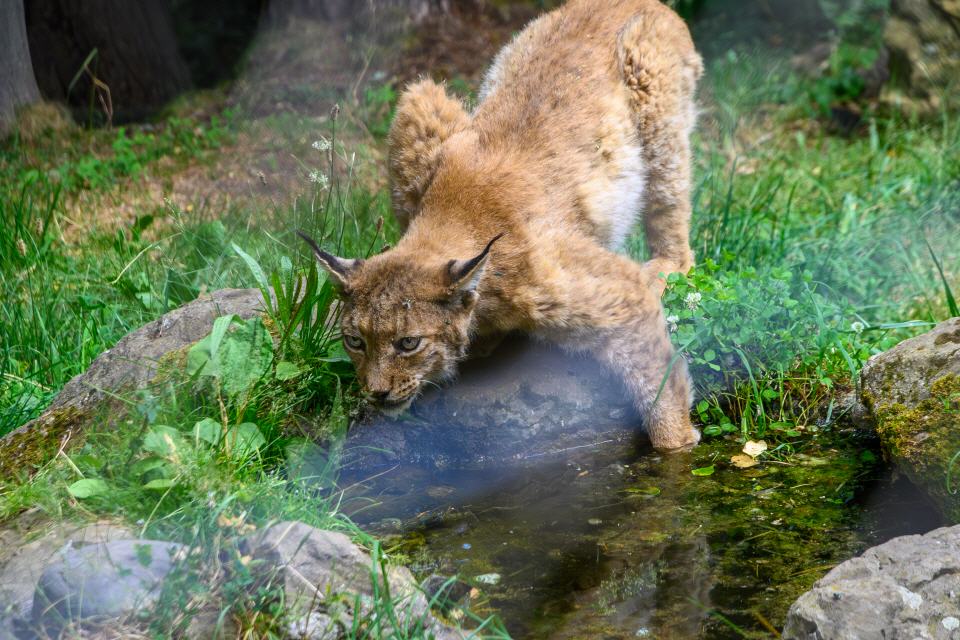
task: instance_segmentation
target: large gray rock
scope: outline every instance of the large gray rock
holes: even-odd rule
[[[241,541],[240,552],[251,558],[250,569],[260,584],[269,584],[283,590],[285,611],[292,621],[289,626],[291,637],[338,637],[335,627],[348,629],[354,616],[370,617],[375,609],[375,590],[383,595],[388,585],[390,595],[396,604],[399,623],[408,629],[421,628],[433,633],[438,640],[462,638],[460,633],[441,624],[430,613],[428,603],[409,570],[404,567],[388,567],[385,576],[368,553],[357,546],[345,534],[316,529],[301,522],[290,521],[276,524]],[[344,611],[341,603],[352,603],[358,596],[360,604],[359,610]]]
[[[68,624],[91,619],[107,619],[123,617],[152,606],[158,597],[163,580],[185,553],[185,547],[175,543],[145,540],[115,540],[77,548],[69,544],[62,549],[44,571],[37,585],[32,608],[32,622],[35,627],[57,632]]]
[[[91,410],[107,399],[108,393],[144,387],[153,379],[164,356],[188,346],[208,335],[216,318],[223,315],[235,314],[243,318],[250,318],[260,313],[264,305],[259,289],[228,289],[215,292],[168,313],[124,337],[112,348],[99,355],[87,370],[67,383],[44,414],[0,439],[0,479],[16,474],[28,473],[70,440],[81,440],[83,428]]]
[[[942,109],[960,105],[960,97],[956,91],[960,76],[960,3],[956,0],[893,0],[884,34],[884,43],[890,54],[889,63],[892,82],[881,97],[888,103],[927,114],[938,114]]]
[[[89,524],[69,522],[52,523],[34,512],[26,512],[14,520],[5,524],[0,533],[0,640],[5,640],[13,634],[15,621],[24,621],[30,618],[36,585],[47,565],[56,552],[67,544],[77,547],[131,537],[134,533],[125,527],[106,521]]]
[[[936,529],[928,534],[895,538],[837,566],[790,607],[782,637],[787,640],[957,640],[960,636],[960,526]]]
[[[861,377],[860,406],[853,415],[861,424],[876,430],[888,458],[908,477],[930,495],[951,522],[960,522],[960,495],[955,492],[958,474],[951,460],[960,447],[960,318],[954,318],[940,323],[930,332],[902,342],[888,351],[871,358],[864,367]]]

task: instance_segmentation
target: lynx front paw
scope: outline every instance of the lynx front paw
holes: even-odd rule
[[[686,420],[684,424],[677,425],[672,428],[666,428],[662,425],[648,429],[651,442],[654,448],[663,452],[677,452],[690,450],[700,442],[701,433]]]

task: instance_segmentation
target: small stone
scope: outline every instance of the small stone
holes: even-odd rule
[[[488,573],[486,574],[482,574],[475,577],[474,581],[480,584],[489,585],[498,585],[501,579],[501,575],[497,573]]]
[[[290,622],[287,627],[287,635],[290,640],[336,640],[340,635],[339,625],[328,615],[317,612],[312,612],[307,615]]]
[[[941,622],[942,626],[948,631],[952,631],[960,628],[960,619],[953,616],[946,616]]]
[[[372,557],[342,533],[317,529],[301,522],[290,521],[279,523],[241,540],[239,547],[242,555],[251,557],[250,568],[258,587],[269,586],[282,589],[284,606],[288,616],[300,616],[293,621],[304,629],[311,628],[309,618],[320,599],[327,605],[336,601],[338,595],[350,602],[359,601],[360,613],[366,617],[374,612],[374,586],[371,570],[374,566]],[[428,631],[439,638],[451,631],[430,614],[428,601],[406,567],[389,567],[386,575],[390,592],[396,603],[397,621],[406,628],[417,628]],[[343,627],[350,627],[350,615],[337,613],[326,605],[325,618],[315,618],[316,627],[331,620]],[[377,570],[378,590],[383,591],[383,574]]]
[[[432,605],[445,612],[449,610],[466,598],[470,591],[471,587],[462,581],[437,574],[433,574],[423,581],[421,587]]]
[[[596,526],[602,525],[603,521],[602,519],[596,518],[591,518],[587,521],[589,525]]]

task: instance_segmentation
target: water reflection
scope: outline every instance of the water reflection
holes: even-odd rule
[[[627,421],[598,399],[613,389],[600,376],[581,382],[591,395],[587,411],[566,422],[552,412],[564,399],[530,391],[531,369],[518,368],[518,377],[490,376],[500,386],[493,396],[498,404],[470,404],[469,389],[484,387],[466,372],[461,399],[445,397],[426,405],[441,408],[411,423],[374,426],[363,436],[372,442],[383,433],[401,434],[403,456],[385,457],[373,465],[354,464],[344,479],[344,510],[357,522],[399,546],[420,575],[458,576],[480,590],[479,613],[498,613],[516,638],[584,639],[648,637],[666,639],[772,637],[770,629],[781,627],[788,605],[830,567],[891,536],[926,531],[942,523],[910,485],[892,481],[879,462],[872,440],[856,433],[835,431],[807,439],[802,452],[784,462],[767,462],[744,471],[725,463],[740,447],[733,441],[711,442],[687,454],[660,455],[616,426]],[[520,439],[524,415],[537,415],[537,427],[522,434],[549,455],[515,458],[503,454],[521,447],[490,434]],[[536,352],[528,367],[576,375],[578,364],[544,366]],[[712,464],[717,468],[711,477],[693,476],[690,470]],[[592,428],[587,417],[594,410],[600,418]],[[508,404],[509,421],[496,421]],[[564,446],[549,447],[555,436]]]

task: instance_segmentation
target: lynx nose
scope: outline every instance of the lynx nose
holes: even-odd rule
[[[390,394],[390,390],[370,390],[370,396],[373,401],[377,403],[381,403],[385,402]]]

